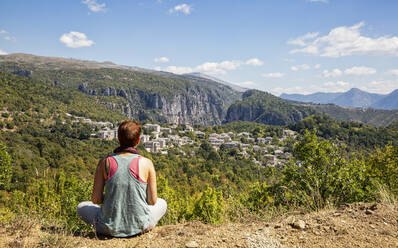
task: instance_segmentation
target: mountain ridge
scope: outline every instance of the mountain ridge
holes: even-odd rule
[[[96,96],[101,104],[112,110],[123,114],[129,118],[140,120],[147,120],[152,122],[207,125],[216,125],[237,120],[255,121],[273,125],[284,125],[301,120],[310,114],[316,114],[325,113],[340,121],[356,121],[377,126],[386,126],[398,119],[395,111],[364,109],[358,109],[333,105],[306,104],[302,102],[283,99],[259,90],[247,90],[241,93],[230,86],[227,82],[202,74],[180,75],[132,67],[119,66],[111,62],[100,62],[62,58],[40,56],[25,54],[13,54],[9,55],[0,55],[0,71],[11,73],[30,78],[43,84],[76,89],[86,94]],[[323,99],[325,94],[316,92],[318,98]]]
[[[370,108],[390,110],[398,109],[398,101],[395,101],[397,93],[396,90],[388,94],[382,94],[372,93],[361,90],[357,88],[352,88],[345,92],[336,92],[332,93],[320,92],[315,93],[306,95],[300,94],[281,94],[280,97],[286,100],[291,100],[301,102],[323,104],[334,104],[339,106],[348,107],[353,107]]]

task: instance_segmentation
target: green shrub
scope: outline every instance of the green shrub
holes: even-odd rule
[[[216,224],[221,223],[224,219],[224,213],[226,208],[223,197],[222,198],[222,193],[208,186],[205,191],[199,196],[195,202],[194,206],[192,219],[198,219],[206,223],[211,223]]]

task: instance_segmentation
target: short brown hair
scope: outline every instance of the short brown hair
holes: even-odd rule
[[[118,132],[118,138],[120,145],[125,146],[130,146],[128,147],[134,146],[136,145],[141,134],[142,127],[141,127],[140,123],[139,123],[135,121],[124,121],[119,125]]]

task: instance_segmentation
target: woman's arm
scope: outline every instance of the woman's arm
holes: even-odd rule
[[[105,159],[101,159],[99,162],[95,173],[94,182],[92,194],[92,202],[95,204],[101,204],[102,202],[104,187],[105,178],[104,176],[105,171],[104,169],[106,158]]]
[[[157,191],[156,178],[156,174],[154,166],[151,160],[145,158],[148,170],[147,187],[147,203],[150,205],[155,205],[157,201]]]

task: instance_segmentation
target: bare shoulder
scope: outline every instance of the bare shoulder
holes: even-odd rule
[[[103,167],[106,163],[107,157],[104,157],[100,159],[97,166],[99,167]]]
[[[140,163],[142,165],[143,165],[148,168],[154,168],[153,162],[149,159],[145,157],[141,156]]]

